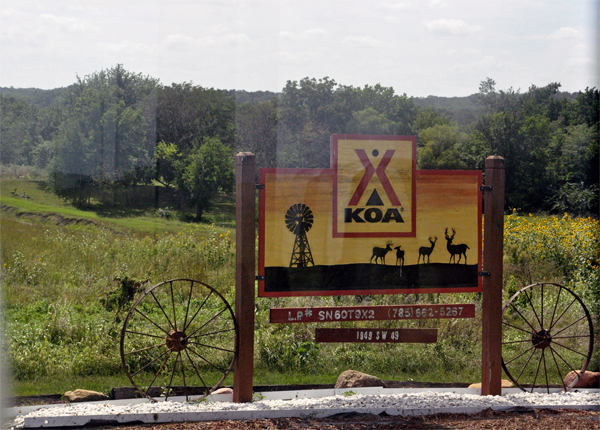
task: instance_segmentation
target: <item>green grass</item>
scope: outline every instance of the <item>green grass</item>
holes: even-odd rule
[[[12,395],[19,396],[48,395],[51,394],[63,394],[67,391],[72,391],[79,388],[96,391],[108,394],[112,388],[132,386],[128,379],[125,374],[122,375],[100,376],[76,376],[66,379],[46,376],[34,380],[18,381],[14,381],[11,388]]]

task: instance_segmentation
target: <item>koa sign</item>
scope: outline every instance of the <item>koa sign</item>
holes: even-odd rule
[[[333,135],[331,143],[331,169],[260,169],[260,189],[259,296],[284,296],[451,292],[480,292],[481,288],[479,275],[481,256],[481,171],[420,171],[416,169],[416,138],[411,136]]]

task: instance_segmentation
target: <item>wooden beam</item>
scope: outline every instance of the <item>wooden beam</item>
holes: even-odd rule
[[[255,195],[256,191],[255,182],[255,156],[251,153],[239,153],[236,157],[236,289],[235,310],[238,329],[238,352],[234,369],[234,384],[233,401],[239,403],[252,401],[254,340],[255,264]]]
[[[298,323],[321,322],[362,321],[387,320],[430,319],[475,318],[475,304],[455,304],[433,305],[396,305],[362,306],[322,307],[287,308],[276,308],[270,309],[270,323]]]
[[[316,328],[316,342],[341,343],[435,343],[437,340],[437,329],[384,329],[362,328]]]
[[[483,269],[490,274],[483,277],[482,288],[482,388],[481,395],[501,395],[502,327],[502,298],[503,276],[503,238],[504,216],[505,159],[496,155],[486,158],[485,165],[485,180],[486,186],[491,186],[491,190],[486,190],[484,196],[485,205],[484,210],[484,236]]]

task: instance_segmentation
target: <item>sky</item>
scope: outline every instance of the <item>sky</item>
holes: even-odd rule
[[[480,82],[489,77],[496,81],[496,89],[526,90],[532,85],[543,86],[556,81],[562,84],[561,91],[574,92],[599,85],[598,58],[598,0],[272,0],[0,0],[0,87],[51,89],[70,85],[80,77],[121,64],[128,70],[157,78],[164,84],[190,82],[206,88],[281,91],[288,80],[329,77],[340,84],[358,86],[381,84],[413,97],[438,96],[465,96],[478,92]]]

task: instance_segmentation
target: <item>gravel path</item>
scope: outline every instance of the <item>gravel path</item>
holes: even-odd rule
[[[531,393],[507,394],[503,396],[483,396],[471,394],[459,394],[448,392],[421,392],[384,395],[365,395],[357,394],[349,396],[340,395],[327,397],[289,400],[264,400],[246,404],[241,404],[226,402],[174,402],[142,403],[116,406],[108,403],[82,404],[75,404],[42,409],[29,413],[26,417],[75,416],[159,413],[237,411],[280,410],[284,409],[305,410],[340,409],[376,408],[416,409],[464,408],[480,408],[484,409],[500,407],[505,408],[518,407],[547,406],[600,405],[600,392],[574,392],[547,394]],[[23,426],[24,416],[18,416],[11,425],[17,428]]]

